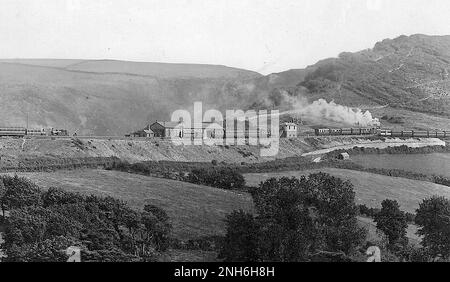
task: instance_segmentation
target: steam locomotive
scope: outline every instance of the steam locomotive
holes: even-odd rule
[[[450,137],[450,131],[428,130],[402,130],[382,129],[375,127],[363,127],[359,128],[319,128],[315,129],[315,134],[318,136],[346,135],[376,135],[380,136],[401,137],[406,137],[439,138],[443,138]]]
[[[0,137],[14,137],[35,136],[68,136],[68,134],[67,130],[63,129],[52,129],[48,131],[42,128],[34,128],[14,127],[0,127]]]

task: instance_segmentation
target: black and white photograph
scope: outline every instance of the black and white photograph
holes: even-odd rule
[[[450,262],[450,1],[441,0],[0,0],[0,267],[12,262],[41,263],[136,263],[167,270],[172,279],[253,278],[277,277],[285,263],[333,263],[366,265],[371,262],[404,264]]]

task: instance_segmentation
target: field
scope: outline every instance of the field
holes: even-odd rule
[[[97,170],[75,170],[71,171],[61,171],[49,173],[21,173],[17,175],[27,177],[43,188],[59,187],[69,191],[107,196],[113,196],[126,201],[134,208],[141,208],[146,204],[156,205],[166,210],[171,220],[175,237],[185,240],[210,235],[222,235],[225,231],[225,215],[237,209],[252,210],[252,201],[250,195],[182,182],[144,176],[115,171]]]
[[[138,209],[147,203],[156,205],[166,210],[174,227],[173,234],[176,238],[186,240],[211,235],[223,235],[225,231],[224,216],[234,210],[243,209],[254,213],[252,200],[249,194],[235,192],[182,182],[115,171],[82,169],[77,170],[42,173],[26,172],[17,175],[29,178],[44,189],[51,187],[60,187],[66,190],[89,194],[117,197],[127,202],[133,207]],[[450,197],[450,188],[430,183],[348,170],[327,168],[320,170],[345,179],[350,179],[355,186],[356,198],[356,203],[376,207],[385,198],[397,199],[405,211],[413,212],[421,199],[436,194]],[[161,261],[216,261],[216,252],[193,250],[179,250],[171,249],[161,257]],[[297,171],[274,173],[253,173],[244,175],[249,185],[257,185],[269,177],[294,176],[299,177],[316,171],[317,170]],[[381,238],[372,219],[364,217],[358,217],[359,225],[368,229],[368,241],[376,242]],[[407,236],[412,244],[416,245],[420,244],[420,238],[415,234],[417,227],[413,225],[408,225]]]
[[[337,177],[350,180],[353,184],[356,195],[354,200],[358,204],[364,204],[370,207],[380,207],[381,202],[385,199],[394,199],[398,201],[404,211],[414,213],[418,206],[420,201],[433,195],[441,195],[450,198],[450,187],[427,182],[387,176],[357,171],[341,169],[326,168],[318,170],[296,171],[269,173],[255,173],[245,174],[245,178],[248,185],[257,186],[260,182],[272,177],[280,177],[284,176],[291,177],[298,177],[320,171],[325,172]]]
[[[365,155],[356,155],[352,156],[352,161],[363,166],[373,168],[399,169],[425,174],[435,174],[450,177],[450,154],[446,153],[433,153],[429,154],[387,154],[379,155],[375,154]]]

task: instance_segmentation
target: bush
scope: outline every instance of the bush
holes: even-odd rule
[[[214,168],[210,169],[194,169],[188,174],[187,179],[189,182],[197,184],[206,185],[218,188],[227,189],[240,189],[244,188],[245,184],[245,180],[241,173],[234,169],[226,168]]]

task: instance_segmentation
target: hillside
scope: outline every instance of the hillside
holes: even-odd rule
[[[338,103],[355,106],[387,106],[440,115],[448,117],[450,108],[450,36],[436,36],[414,35],[409,37],[403,36],[393,39],[387,39],[377,43],[373,49],[364,50],[356,53],[341,53],[338,58],[329,59],[316,63],[314,71],[310,72],[298,86],[306,87],[311,97],[324,95],[330,99],[334,99]]]
[[[319,137],[315,138],[280,139],[278,155],[263,158],[260,154],[261,147],[245,145],[239,146],[178,146],[169,141],[156,140],[116,138],[105,138],[101,139],[89,138],[75,139],[71,138],[45,139],[20,139],[0,138],[0,170],[10,170],[37,164],[44,160],[54,164],[63,159],[77,160],[87,158],[102,158],[115,157],[132,163],[146,161],[212,162],[212,160],[229,163],[257,163],[277,159],[304,156],[311,156],[311,160],[319,155],[337,149],[349,149],[356,146],[382,148],[406,145],[412,147],[419,147],[441,145],[446,144],[442,141],[437,139],[387,139],[383,141],[351,137],[333,138]]]
[[[0,113],[1,125],[12,126],[26,126],[27,114],[30,126],[45,127],[62,127],[83,135],[122,135],[138,129],[157,119],[168,119],[174,110],[191,108],[194,101],[200,101],[212,107],[238,104],[242,99],[224,94],[228,81],[241,81],[261,76],[253,72],[219,66],[137,63],[113,61],[41,60],[9,60],[0,62]]]
[[[305,98],[310,103],[319,99],[325,99],[329,102],[333,101],[338,104],[370,111],[374,117],[380,118],[384,116],[398,118],[399,122],[392,122],[388,119],[380,120],[383,126],[395,128],[399,127],[419,129],[448,129],[450,114],[450,36],[438,36],[412,35],[383,40],[377,43],[373,48],[354,53],[344,52],[336,58],[325,59],[304,69],[292,70],[256,79],[256,90],[267,94],[262,96],[253,104],[263,107],[278,107],[297,111],[309,123],[322,123],[322,120],[311,120],[311,114],[302,110],[306,105]],[[329,126],[339,126],[334,123]]]
[[[105,196],[115,196],[125,201],[134,208],[140,209],[146,204],[151,204],[163,208],[169,215],[173,228],[174,235],[178,238],[185,240],[203,236],[220,235],[225,234],[225,215],[239,209],[250,211],[254,210],[250,194],[230,191],[183,182],[114,171],[96,170],[73,170],[71,171],[61,171],[49,173],[19,173],[19,176],[27,177],[44,189],[52,187],[59,187],[68,191]]]
[[[25,125],[28,116],[30,126],[63,127],[79,134],[108,135],[122,135],[140,128],[157,119],[169,119],[172,112],[177,109],[191,110],[194,101],[202,101],[204,109],[213,108],[221,110],[238,108],[243,109],[270,109],[275,108],[297,112],[311,125],[327,125],[326,120],[337,114],[313,108],[314,116],[303,108],[320,98],[343,105],[369,110],[374,117],[388,116],[382,122],[382,126],[426,129],[448,129],[450,114],[450,36],[412,35],[383,40],[377,43],[373,48],[354,53],[343,52],[336,58],[326,59],[304,69],[296,69],[265,76],[245,70],[213,65],[146,63],[109,60],[80,60],[22,59],[0,60],[0,117],[3,125]],[[335,121],[328,125],[339,126]]]

